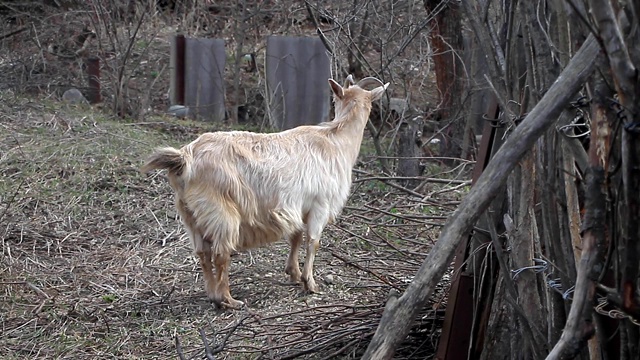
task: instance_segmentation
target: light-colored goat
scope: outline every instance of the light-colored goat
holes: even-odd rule
[[[372,102],[382,97],[388,85],[374,78],[366,78],[355,84],[350,74],[343,86],[329,79],[335,106],[335,120],[316,125],[302,126],[277,133],[266,134],[238,131],[207,133],[178,150],[170,147],[158,149],[141,169],[145,173],[155,169],[167,169],[170,185],[174,189],[176,205],[202,267],[207,295],[217,304],[235,308],[242,306],[242,302],[232,298],[229,287],[230,252],[266,245],[287,236],[290,240],[291,250],[284,270],[294,282],[302,282],[307,290],[317,293],[318,287],[313,276],[313,264],[323,228],[339,215],[348,197],[352,178],[352,169],[358,156],[365,126],[368,120]],[[306,260],[301,273],[298,262],[298,254],[305,230],[307,237]],[[363,88],[374,83],[379,86],[370,91]],[[216,272],[214,276],[211,256]]]

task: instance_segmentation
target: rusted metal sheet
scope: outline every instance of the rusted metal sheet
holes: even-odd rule
[[[215,121],[222,121],[225,117],[224,97],[225,92],[224,81],[224,70],[226,57],[225,53],[224,40],[218,39],[185,38],[185,78],[184,84],[185,92],[184,97],[185,105],[189,107],[189,115],[197,119]]]
[[[455,278],[451,285],[443,327],[436,356],[436,359],[467,359],[471,337],[473,314],[473,292],[474,280],[472,275],[459,273]],[[456,256],[456,268],[461,265],[457,259],[459,258],[464,259],[464,254],[460,257],[457,251]],[[466,250],[466,245],[462,250]]]
[[[306,124],[315,124],[328,120],[330,108],[330,93],[327,81],[330,76],[330,60],[324,46],[319,38],[303,37],[269,36],[267,40],[267,52],[266,65],[268,93],[267,97],[270,122],[273,127],[283,130]]]
[[[483,343],[474,338],[474,333],[484,333],[479,327],[476,319],[480,321],[480,326],[486,326],[486,321],[481,321],[489,317],[482,314],[474,314],[474,289],[475,281],[473,272],[463,268],[468,259],[469,242],[472,236],[465,240],[459,245],[456,251],[454,265],[455,271],[449,294],[443,327],[435,359],[442,360],[461,360],[472,359],[477,349],[473,349],[474,345]],[[499,147],[495,140],[498,127],[493,122],[487,121],[484,126],[483,133],[478,155],[472,177],[472,182],[474,185],[488,164],[491,157]],[[497,103],[494,98],[487,108],[487,117],[491,119],[497,118],[499,109]],[[491,306],[482,306],[483,311],[489,311]],[[472,324],[476,324],[475,329]]]

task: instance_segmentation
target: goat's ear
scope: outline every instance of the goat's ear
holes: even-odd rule
[[[371,91],[371,100],[372,102],[377,100],[381,98],[389,85],[389,83],[387,83],[382,86],[376,88],[372,90]]]
[[[336,97],[340,98],[338,99],[343,99],[344,95],[344,91],[343,87],[338,84],[337,82],[332,79],[329,79],[329,83],[332,91]]]

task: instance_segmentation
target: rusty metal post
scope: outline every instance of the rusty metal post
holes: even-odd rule
[[[171,68],[170,87],[170,101],[171,105],[185,105],[185,64],[186,42],[185,36],[182,34],[178,34],[173,37],[171,45],[170,68]]]
[[[469,243],[471,236],[461,243],[456,250],[454,265],[455,273],[449,293],[443,327],[435,359],[442,360],[466,360],[473,357],[474,351],[469,352],[469,347],[473,347],[478,343],[478,339],[474,339],[473,327],[475,314],[474,313],[474,274],[462,269],[468,258]],[[496,149],[493,147],[496,130],[495,125],[487,120],[485,124],[478,156],[472,178],[473,185],[482,173]],[[487,108],[487,117],[496,118],[499,110],[497,102],[494,98]]]
[[[88,80],[88,87],[87,95],[89,103],[93,104],[101,102],[100,75],[100,59],[96,56],[89,56],[86,61],[86,69]]]

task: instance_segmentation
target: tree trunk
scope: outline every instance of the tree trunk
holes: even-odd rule
[[[471,134],[465,134],[465,121],[468,112],[463,111],[462,101],[464,88],[464,66],[462,60],[462,37],[461,14],[457,2],[442,0],[424,0],[424,6],[428,13],[433,15],[433,19],[430,24],[432,30],[430,39],[432,46],[436,80],[439,96],[439,113],[443,126],[441,130],[446,140],[441,142],[440,154],[444,157],[461,157],[465,137],[471,136]]]
[[[404,186],[414,188],[422,181],[418,178],[422,173],[422,166],[420,162],[421,153],[419,124],[409,118],[408,120],[403,120],[400,128],[396,143],[398,160],[396,171],[399,176],[404,177],[411,177],[416,179],[407,179],[402,181]]]

